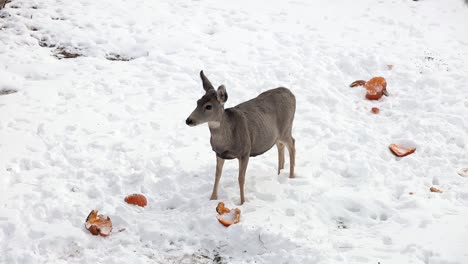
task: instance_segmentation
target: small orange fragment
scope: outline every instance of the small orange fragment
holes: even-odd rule
[[[430,187],[430,191],[433,192],[441,193],[443,192],[439,189],[435,187]]]
[[[366,84],[366,81],[362,80],[357,80],[350,84],[350,87],[363,86]]]
[[[379,114],[380,110],[380,109],[376,107],[372,107],[371,111],[373,112],[371,113],[378,114]]]
[[[416,151],[416,148],[407,148],[400,145],[395,144],[391,144],[389,147],[389,148],[393,154],[399,157],[403,157],[413,153]]]
[[[85,223],[85,227],[94,235],[108,236],[111,233],[112,229],[112,223],[110,218],[108,217],[106,218],[102,215],[98,215],[98,211],[96,210],[92,210],[86,219]]]
[[[222,202],[218,203],[218,204],[216,208],[216,212],[221,215],[225,213],[229,213],[230,211],[230,209],[225,207],[225,206],[223,202]]]
[[[129,204],[137,205],[141,207],[145,207],[147,204],[147,200],[145,196],[141,194],[131,194],[133,195],[129,195],[125,198],[125,202],[126,202]]]
[[[457,172],[460,176],[464,177],[468,177],[468,168],[464,168],[462,169],[461,169]]]

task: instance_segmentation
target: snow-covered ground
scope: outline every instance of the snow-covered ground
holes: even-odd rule
[[[322,1],[292,0],[287,1],[247,0],[226,1],[204,0],[181,1],[63,0],[13,0],[0,13],[0,90],[15,90],[19,92],[0,96],[0,263],[396,263],[468,264],[468,178],[457,173],[468,165],[468,8],[462,0]],[[253,97],[262,91],[280,86],[289,87],[297,96],[297,109],[293,132],[297,146],[296,179],[288,179],[288,169],[276,176],[277,149],[250,160],[246,180],[246,204],[238,205],[237,161],[226,162],[219,190],[219,199],[229,206],[242,209],[241,223],[227,228],[217,223],[215,208],[218,201],[209,200],[214,179],[215,157],[209,144],[209,132],[206,125],[190,128],[183,123],[203,94],[198,72],[203,69],[214,85],[225,84],[229,93],[228,108]],[[387,79],[390,96],[377,101],[366,101],[363,88],[348,88],[352,81],[381,75]],[[110,216],[114,225],[114,232],[107,238],[92,236],[84,227],[84,220],[92,208]],[[415,154],[398,159],[389,152],[388,144],[401,142],[417,146]],[[130,193],[144,193],[150,203],[144,208],[128,205],[122,200]],[[377,116],[369,112],[374,105],[382,110]],[[444,193],[430,193],[431,185],[440,188]],[[79,57],[64,59],[57,57],[74,54]]]

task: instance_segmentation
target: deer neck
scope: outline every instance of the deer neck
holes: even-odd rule
[[[223,145],[227,144],[230,140],[232,136],[232,131],[231,127],[232,127],[229,119],[226,114],[224,110],[223,111],[223,112],[218,120],[208,122],[208,124],[212,139],[212,145]]]

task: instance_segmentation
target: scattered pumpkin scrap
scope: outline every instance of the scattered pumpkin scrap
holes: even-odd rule
[[[240,219],[240,213],[241,213],[240,209],[236,208],[233,210],[228,209],[230,208],[226,208],[223,202],[220,202],[216,208],[216,210],[218,214],[217,218],[220,223],[226,227],[230,226],[230,225],[239,223]],[[232,219],[231,221],[227,220],[225,217],[228,213]]]
[[[468,177],[468,168],[464,168],[462,169],[461,169],[457,172],[460,176],[464,177]]]
[[[129,204],[138,205],[136,206],[145,207],[147,204],[147,200],[145,196],[141,194],[131,194],[133,195],[129,195],[125,198],[125,202],[126,202]]]
[[[376,107],[372,107],[371,112],[375,114],[379,114],[380,110],[380,109]]]
[[[218,204],[216,208],[216,212],[221,215],[225,213],[230,213],[231,210],[228,208],[226,208],[223,202],[222,202],[218,203]]]
[[[416,150],[416,148],[409,148],[399,145],[395,144],[391,144],[389,147],[389,148],[393,154],[399,157],[403,157],[411,154],[415,152]]]
[[[112,223],[110,218],[108,217],[106,218],[102,215],[98,215],[98,211],[96,210],[92,210],[86,219],[85,223],[85,227],[94,235],[100,235],[104,237],[108,236],[111,233],[112,229]]]
[[[435,187],[430,187],[430,191],[433,192],[441,193],[443,192],[439,189]]]
[[[386,89],[387,84],[385,79],[382,77],[374,77],[369,80],[370,81],[358,80],[351,83],[350,87],[363,86],[365,87],[366,91],[366,98],[370,100],[376,100],[380,99],[383,95],[388,96],[388,93]]]

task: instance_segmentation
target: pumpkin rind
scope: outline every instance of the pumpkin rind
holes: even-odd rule
[[[141,194],[134,194],[130,195],[129,194],[126,198],[125,196],[125,202],[127,202],[129,204],[138,205],[136,206],[145,207],[147,204],[147,200],[145,196]]]
[[[416,150],[416,148],[407,148],[400,145],[395,144],[391,144],[389,147],[389,148],[393,154],[399,157],[403,157],[411,154],[415,152]]]

